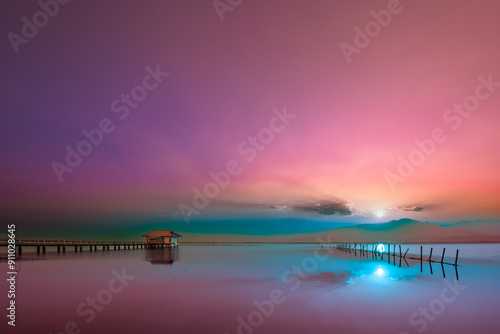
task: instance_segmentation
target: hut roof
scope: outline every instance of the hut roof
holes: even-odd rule
[[[173,236],[178,237],[182,237],[182,236],[176,233],[175,233],[171,230],[152,230],[152,231],[146,234],[142,235],[142,237],[171,237]]]

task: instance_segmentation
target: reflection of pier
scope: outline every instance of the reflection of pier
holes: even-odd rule
[[[178,247],[167,247],[165,248],[156,248],[146,249],[145,259],[153,264],[162,264],[169,265],[178,260]]]
[[[393,250],[391,253],[391,244],[388,244],[387,250],[385,250],[385,246],[381,244],[377,245],[339,244],[341,245],[329,245],[330,247],[335,248],[346,253],[352,253],[356,256],[370,258],[384,260],[384,254],[387,258],[388,264],[391,264],[391,257],[393,266],[398,266],[396,258],[399,258],[399,267],[401,268],[403,260],[407,267],[409,266],[407,259],[411,261],[420,261],[420,271],[423,272],[423,262],[428,262],[429,264],[431,275],[433,275],[432,262],[441,264],[442,272],[444,279],[446,276],[444,265],[450,265],[455,268],[456,278],[459,281],[458,270],[458,257],[459,251],[457,248],[455,263],[445,262],[444,260],[446,248],[443,248],[442,256],[440,262],[432,259],[433,248],[431,247],[429,258],[423,258],[423,247],[420,245],[420,257],[413,255],[407,256],[409,250],[408,248],[404,254],[402,252],[401,245],[399,245],[399,253],[396,252],[396,245],[393,245]]]

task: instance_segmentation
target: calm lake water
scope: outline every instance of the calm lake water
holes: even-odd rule
[[[181,246],[177,249],[96,251],[37,254],[24,250],[17,279],[16,304],[16,328],[8,327],[3,314],[2,333],[254,333],[500,333],[500,245],[490,245],[444,245],[453,263],[456,249],[460,249],[458,277],[453,266],[445,266],[435,263],[430,268],[429,263],[412,260],[393,263],[395,259],[365,257],[311,245],[214,246]],[[433,259],[441,258],[443,245],[425,245],[424,256],[434,247]],[[7,284],[2,279],[2,308],[5,313]],[[413,246],[411,253],[420,254],[420,248]]]

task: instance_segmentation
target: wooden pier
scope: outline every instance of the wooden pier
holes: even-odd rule
[[[48,247],[57,247],[57,253],[73,250],[76,252],[82,252],[83,250],[96,251],[100,249],[104,251],[126,249],[133,249],[177,247],[177,245],[151,243],[132,241],[97,241],[53,240],[20,240],[15,242],[16,254],[18,255],[22,255],[23,248],[30,247],[36,247],[37,254],[46,253]],[[8,239],[0,239],[0,247],[2,246],[9,247]]]
[[[388,264],[391,264],[391,258],[393,259],[392,264],[396,266],[396,258],[399,258],[399,268],[402,264],[402,260],[409,266],[407,259],[421,262],[420,263],[420,271],[423,272],[423,262],[429,263],[430,273],[433,274],[432,263],[438,263],[442,265],[443,277],[446,277],[444,267],[444,265],[449,265],[455,267],[456,277],[459,281],[458,272],[458,260],[459,250],[457,249],[454,263],[444,261],[446,249],[444,247],[440,261],[432,258],[433,248],[432,246],[428,257],[424,257],[423,252],[423,246],[420,246],[420,256],[416,255],[408,255],[409,247],[403,255],[401,245],[391,244],[337,244],[329,246],[344,252],[353,253],[356,257],[359,253],[359,257],[370,257],[384,261],[384,254],[387,258]],[[382,250],[378,249],[378,245],[383,245],[384,249]],[[399,252],[395,250],[397,245]],[[392,252],[391,253],[391,245],[392,246]],[[385,248],[387,245],[387,251]]]
[[[409,247],[403,255],[402,252],[401,245],[391,244],[336,244],[332,246],[337,249],[343,250],[348,252],[352,252],[356,253],[356,250],[362,254],[373,254],[371,255],[376,258],[381,256],[382,260],[385,253],[390,264],[390,257],[397,257],[405,259],[409,259],[418,260],[421,262],[432,262],[450,265],[454,266],[458,266],[458,260],[459,250],[457,249],[456,255],[454,263],[444,261],[445,254],[446,248],[443,248],[442,256],[440,261],[438,260],[432,259],[433,247],[431,247],[430,253],[428,258],[423,257],[423,246],[420,246],[420,256],[413,255],[407,256],[409,249]],[[384,245],[384,250],[382,251],[378,249],[378,245]],[[399,246],[399,252],[396,252],[396,246]],[[385,246],[387,246],[387,250],[385,250]],[[392,246],[392,253],[391,250],[391,245]]]

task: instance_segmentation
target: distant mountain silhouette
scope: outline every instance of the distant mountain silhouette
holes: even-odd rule
[[[403,219],[388,221],[390,222],[371,224],[359,224],[352,227],[355,227],[366,230],[379,231],[386,230],[390,230],[396,228],[413,223],[420,223],[420,222],[412,219],[406,218],[401,218]]]
[[[407,218],[382,223],[372,224],[359,224],[352,226],[339,227],[319,232],[309,233],[264,235],[265,231],[262,231],[262,235],[218,234],[184,233],[182,242],[265,242],[275,242],[279,243],[294,242],[329,243],[430,243],[465,243],[500,242],[500,221],[482,222],[462,222],[445,226],[427,222],[422,222]]]
[[[477,221],[464,221],[460,222],[450,225],[451,226],[463,229],[484,233],[492,234],[496,234],[500,235],[500,220],[484,221],[486,220],[479,220]]]
[[[351,227],[344,227],[306,235],[297,236],[290,241],[315,241],[322,240],[325,242],[356,242],[360,243],[393,242],[400,242],[398,243],[410,242],[500,242],[500,233],[490,233],[480,229],[475,230],[473,224],[463,224],[466,228],[462,228],[462,226],[444,226],[405,218],[384,223],[374,224],[361,224]]]

